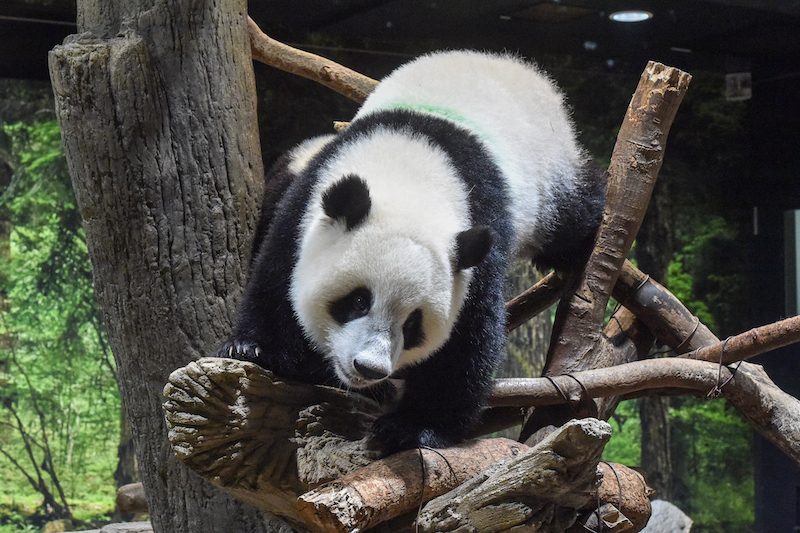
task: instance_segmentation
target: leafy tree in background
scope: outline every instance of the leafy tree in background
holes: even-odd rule
[[[119,441],[119,398],[114,367],[107,345],[98,306],[94,297],[89,261],[80,219],[70,185],[57,124],[53,120],[3,125],[0,133],[3,161],[11,171],[5,191],[0,196],[0,219],[4,224],[0,273],[3,284],[3,303],[1,313],[0,379],[3,385],[0,395],[0,464],[4,473],[1,495],[14,498],[34,490],[43,496],[42,515],[49,517],[72,517],[68,500],[102,485],[110,492],[115,448]]]

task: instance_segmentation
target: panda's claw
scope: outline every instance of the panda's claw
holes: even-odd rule
[[[215,354],[216,357],[220,357],[241,360],[258,363],[262,359],[263,351],[257,343],[248,341],[236,340],[232,340],[225,343]]]

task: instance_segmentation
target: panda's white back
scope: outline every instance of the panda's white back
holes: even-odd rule
[[[574,129],[562,96],[547,76],[532,65],[510,55],[497,55],[468,51],[431,53],[400,67],[382,81],[364,103],[354,120],[382,110],[406,109],[433,114],[452,121],[469,130],[484,142],[508,184],[517,248],[535,244],[553,216],[551,210],[556,191],[577,187],[573,180],[577,169],[588,159],[576,142]]]

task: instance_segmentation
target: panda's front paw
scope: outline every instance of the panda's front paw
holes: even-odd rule
[[[214,354],[215,357],[228,358],[246,361],[256,363],[261,363],[263,356],[263,352],[259,345],[254,342],[235,340],[231,340],[222,345]]]
[[[404,450],[422,447],[437,448],[444,448],[457,444],[461,439],[450,436],[443,431],[434,429],[421,422],[418,416],[412,416],[399,412],[393,412],[385,415],[376,420],[373,424],[369,443],[370,447],[377,449],[386,455],[393,454]]]

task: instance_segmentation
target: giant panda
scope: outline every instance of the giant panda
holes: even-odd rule
[[[397,69],[377,85],[344,132],[307,141],[285,156],[277,172],[290,181],[275,208],[262,211],[251,270],[232,338],[219,349],[218,355],[252,361],[284,377],[374,394],[387,409],[374,425],[369,443],[386,454],[414,447],[447,447],[467,438],[478,422],[490,392],[492,372],[501,358],[505,340],[504,275],[513,255],[529,256],[540,269],[579,269],[587,255],[602,217],[606,181],[579,146],[563,97],[548,77],[536,67],[512,56],[465,51],[450,51],[425,55]]]

